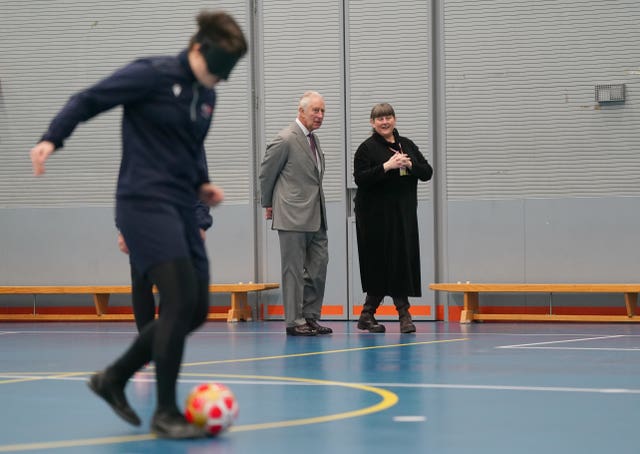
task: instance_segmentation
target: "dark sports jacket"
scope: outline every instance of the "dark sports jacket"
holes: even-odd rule
[[[116,198],[158,199],[183,206],[193,206],[200,185],[209,181],[203,144],[211,123],[216,99],[216,92],[199,84],[189,66],[186,50],[175,56],[142,58],[127,65],[93,86],[74,95],[52,121],[42,140],[51,141],[58,148],[63,146],[64,140],[70,136],[77,125],[101,113],[119,105],[123,106],[122,127],[122,157],[116,193]]]

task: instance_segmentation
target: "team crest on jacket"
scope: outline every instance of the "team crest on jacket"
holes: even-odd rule
[[[177,84],[174,84],[172,87],[172,91],[175,97],[179,97],[180,93],[181,93],[182,89],[181,85]]]
[[[210,104],[203,103],[201,106],[201,113],[204,118],[210,118],[213,112],[213,106],[209,105]]]

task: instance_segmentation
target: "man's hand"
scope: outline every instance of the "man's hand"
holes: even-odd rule
[[[44,174],[45,170],[44,163],[48,158],[51,153],[55,150],[55,146],[52,142],[46,141],[40,141],[36,146],[31,149],[30,154],[33,170],[34,175],[37,176]]]
[[[265,219],[269,220],[270,218],[271,220],[273,215],[272,210],[273,210],[272,207],[269,207],[265,208]]]
[[[199,196],[203,203],[209,206],[214,207],[221,203],[224,199],[224,191],[219,187],[210,183],[206,183],[201,185],[199,191]]]

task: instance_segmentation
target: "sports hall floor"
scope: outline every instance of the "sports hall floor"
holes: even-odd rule
[[[209,323],[189,339],[178,387],[181,401],[195,384],[210,381],[225,383],[233,390],[240,404],[240,416],[232,430],[217,438],[193,441],[168,441],[155,438],[147,431],[155,400],[153,375],[149,369],[137,374],[126,390],[132,404],[144,421],[141,429],[127,425],[89,391],[85,383],[90,373],[103,367],[126,347],[136,331],[133,323],[12,323],[0,324],[0,452],[70,453],[307,454],[331,453],[376,454],[403,453],[516,453],[640,453],[640,326],[636,324],[480,323],[469,325],[440,322],[419,322],[417,335],[399,335],[397,322],[386,322],[387,334],[360,333],[353,322],[328,322],[335,334],[313,338],[285,337],[283,322]]]

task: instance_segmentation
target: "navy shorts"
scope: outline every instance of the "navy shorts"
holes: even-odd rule
[[[116,209],[116,222],[124,238],[130,253],[130,262],[137,272],[145,274],[152,268],[157,265],[178,259],[190,258],[200,279],[209,281],[209,265],[204,244],[197,221],[194,206],[183,207],[156,200],[142,200],[118,199]]]

